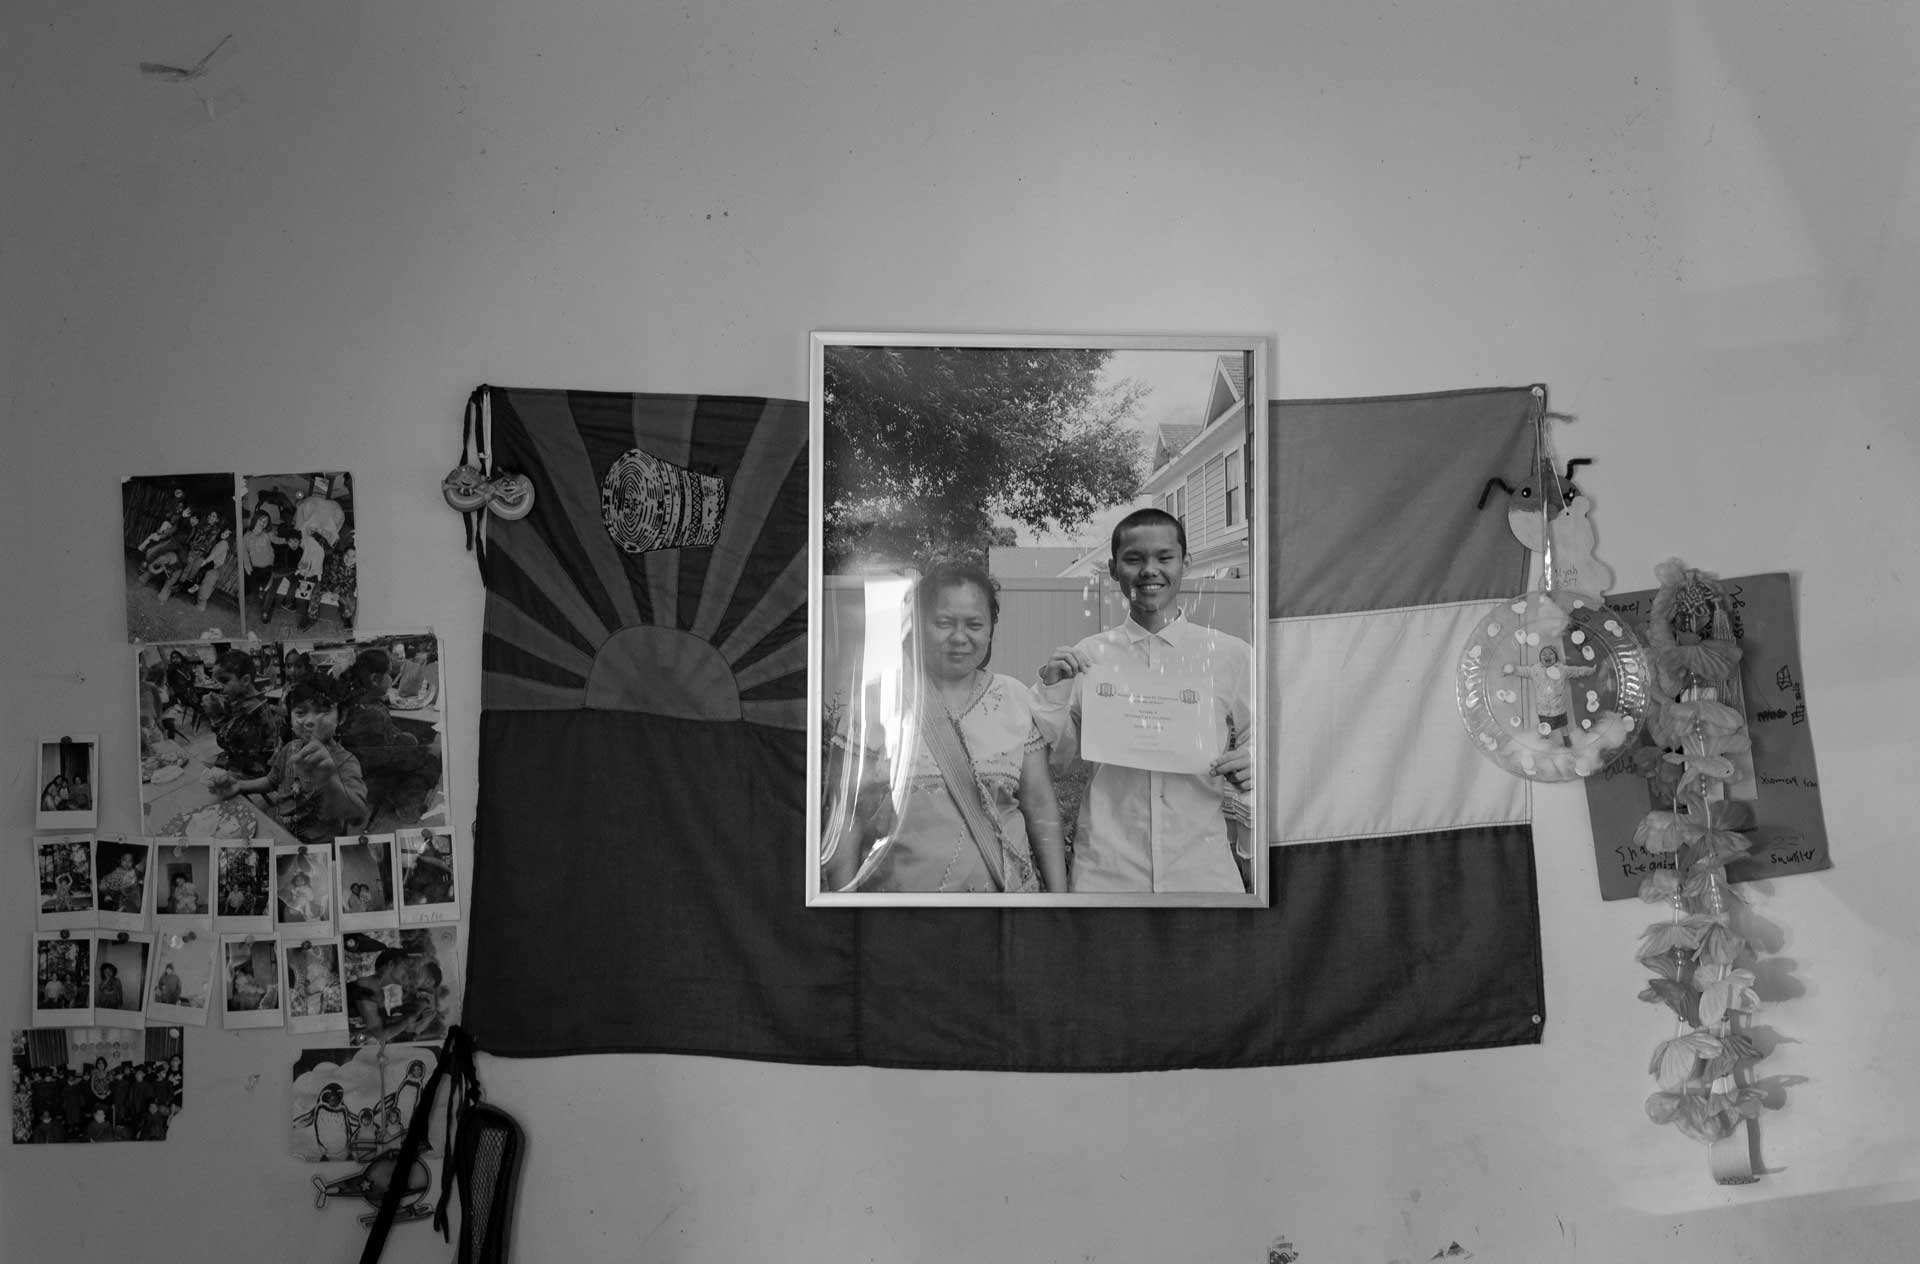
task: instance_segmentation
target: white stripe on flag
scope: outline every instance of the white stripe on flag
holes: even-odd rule
[[[1270,694],[1280,705],[1278,751],[1262,763],[1280,771],[1281,783],[1267,790],[1269,839],[1280,844],[1424,832],[1530,821],[1529,784],[1484,758],[1465,732],[1455,701],[1456,660],[1476,623],[1492,602],[1474,602],[1269,621]]]

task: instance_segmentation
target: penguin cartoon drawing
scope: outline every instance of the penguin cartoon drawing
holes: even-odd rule
[[[423,1061],[417,1059],[410,1062],[402,1083],[393,1093],[393,1108],[398,1117],[402,1130],[409,1126],[423,1090],[426,1071]]]
[[[351,1157],[352,1136],[355,1131],[351,1115],[345,1106],[342,1085],[330,1081],[321,1091],[312,1109],[295,1118],[296,1125],[312,1127],[316,1145],[325,1160]]]

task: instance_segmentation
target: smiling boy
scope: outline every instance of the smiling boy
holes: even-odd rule
[[[1036,723],[1050,744],[1055,769],[1067,768],[1078,756],[1082,720],[1081,676],[1096,665],[1207,678],[1215,699],[1214,760],[1205,774],[1165,773],[1108,764],[1096,765],[1079,809],[1070,889],[1076,892],[1242,891],[1246,889],[1228,832],[1225,810],[1228,786],[1243,792],[1251,788],[1252,650],[1246,640],[1188,621],[1178,601],[1188,555],[1184,527],[1171,514],[1152,508],[1133,511],[1114,528],[1109,572],[1129,604],[1125,623],[1055,650],[1040,670],[1034,693]]]
[[[248,779],[216,778],[209,785],[222,798],[244,793],[265,793],[275,818],[302,842],[329,842],[337,835],[355,832],[367,817],[366,786],[358,759],[334,739],[339,717],[337,702],[319,682],[310,680],[291,687],[287,700],[294,737],[279,748],[263,776]]]

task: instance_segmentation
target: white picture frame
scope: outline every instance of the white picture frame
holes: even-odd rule
[[[813,332],[809,341],[810,506],[807,902],[813,906],[1266,907],[1270,865],[1261,826],[1262,672],[1267,574],[1264,497],[1271,344],[1265,336]],[[1184,628],[1158,635],[1173,655],[1204,662],[1214,689],[1239,701],[1218,709],[1223,732],[1195,731],[1194,741],[1220,747],[1206,774],[1180,774],[1175,828],[1141,836],[1105,806],[1146,771],[1072,760],[1080,723],[1076,684],[1039,679],[1054,650],[1122,636],[1134,612],[1158,624],[1177,605]],[[1042,792],[1009,734],[967,735],[981,704],[1033,707],[1054,775],[1067,877],[1060,891],[1046,824],[1018,838]],[[918,598],[981,588],[932,563],[957,560],[985,571],[999,605],[984,663],[976,645],[946,660],[927,646],[935,610]],[[977,691],[956,693],[965,771],[941,772],[930,682],[967,666]],[[1113,557],[1114,526],[1140,509],[1123,534],[1130,543],[1176,534],[1186,542],[1177,583],[1163,582],[1153,561],[1139,583]],[[970,811],[954,796],[977,789],[986,798]],[[940,590],[917,586],[931,572]]]

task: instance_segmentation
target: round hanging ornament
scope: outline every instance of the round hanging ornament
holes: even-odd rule
[[[1543,587],[1487,609],[1464,644],[1456,669],[1456,702],[1470,737],[1485,756],[1513,775],[1544,782],[1566,781],[1599,772],[1627,749],[1638,736],[1649,702],[1654,675],[1645,644],[1624,617],[1608,609],[1597,595],[1556,585],[1556,520],[1578,494],[1556,474],[1545,434],[1545,388],[1535,387],[1536,460],[1532,478],[1514,497],[1538,508]],[[1583,550],[1591,553],[1591,534],[1582,517]]]
[[[1645,715],[1652,678],[1645,647],[1626,620],[1590,595],[1562,590],[1536,590],[1486,610],[1463,647],[1456,674],[1457,702],[1468,732],[1483,754],[1508,772],[1537,781],[1554,782],[1587,776],[1605,767],[1635,739]]]

